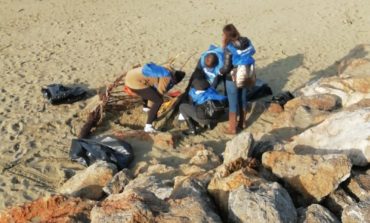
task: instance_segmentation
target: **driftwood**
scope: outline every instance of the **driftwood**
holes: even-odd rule
[[[111,98],[112,93],[114,89],[118,86],[122,84],[123,78],[125,77],[126,73],[124,74],[119,76],[112,84],[108,85],[104,93],[99,94],[99,98],[100,100],[93,110],[89,112],[88,117],[86,122],[82,127],[78,135],[78,138],[85,138],[91,133],[91,129],[98,125],[102,122],[104,116],[104,112]]]

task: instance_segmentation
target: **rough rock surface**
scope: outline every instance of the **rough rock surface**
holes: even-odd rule
[[[221,164],[221,160],[220,157],[215,154],[212,150],[213,149],[204,149],[196,152],[196,154],[190,159],[189,164],[198,166],[206,170],[209,170],[215,168]]]
[[[90,216],[90,210],[94,207],[95,202],[86,200],[82,200],[79,198],[61,196],[60,194],[55,196],[41,198],[29,203],[23,205],[18,207],[14,207],[7,210],[0,214],[0,223],[21,222],[89,222]]]
[[[229,211],[228,222],[239,222],[243,223],[252,222],[258,223],[269,222],[276,222],[293,223],[297,221],[297,213],[292,201],[287,191],[277,183],[268,183],[253,187],[249,187],[241,186],[230,193],[228,209]]]
[[[153,212],[159,212],[166,209],[168,205],[163,201],[156,197],[153,193],[140,189],[126,189],[123,193],[111,195],[92,209],[91,214],[91,222],[94,223],[108,222],[112,223],[133,222],[141,222],[143,223],[154,222],[155,217]]]
[[[98,161],[81,172],[80,172],[75,175],[63,184],[59,191],[60,193],[68,195],[96,200],[100,198],[103,194],[103,187],[107,185],[117,171],[116,165],[102,161]]]
[[[370,200],[370,169],[366,172],[352,171],[353,175],[350,179],[350,180],[347,186],[346,186],[348,190],[349,191],[358,199],[362,201],[369,200]]]
[[[253,136],[248,132],[242,132],[226,143],[226,148],[224,154],[224,163],[228,163],[235,160],[239,158],[247,159],[251,152],[250,149],[252,148],[253,140]]]
[[[345,223],[369,223],[370,221],[370,201],[363,201],[356,204],[349,206],[346,207],[343,212],[342,217],[342,222]]]
[[[108,194],[114,194],[121,193],[126,185],[132,180],[132,175],[129,169],[124,169],[122,170],[116,174],[114,176],[107,185],[103,189],[104,192]]]
[[[164,201],[160,199],[152,193],[142,189],[125,189],[123,193],[110,195],[109,197],[92,209],[91,218],[92,222],[135,222],[139,223],[154,222],[164,222],[205,223],[209,222],[214,223],[221,223],[219,216],[215,213],[210,200],[207,196],[205,189],[199,184],[192,180],[185,181],[175,189],[171,198]]]
[[[370,108],[364,108],[352,112],[348,111],[344,111],[333,114],[320,124],[305,131],[297,136],[294,137],[292,142],[287,145],[286,146],[288,150],[293,151],[298,154],[334,154],[343,153],[348,155],[354,165],[363,166],[367,165],[370,161]],[[351,132],[352,128],[357,130],[355,132]]]
[[[333,213],[332,214],[329,210],[322,206],[318,204],[313,204],[305,208],[300,208],[297,210],[298,214],[298,223],[340,223],[340,222]]]
[[[216,174],[212,179],[208,185],[208,191],[213,198],[214,198],[215,202],[219,208],[223,213],[224,216],[227,216],[227,210],[229,197],[229,193],[242,185],[246,186],[250,186],[257,185],[266,181],[259,177],[257,172],[250,168],[244,168],[230,174],[230,175],[223,177],[219,175],[221,174]]]
[[[137,188],[144,189],[155,194],[158,198],[163,199],[169,198],[171,194],[173,189],[173,180],[165,180],[158,178],[154,176],[141,176],[141,175],[131,181],[125,186],[125,190]]]
[[[345,180],[350,176],[351,164],[348,158],[344,155],[329,155],[325,156],[313,155],[298,155],[283,151],[271,151],[263,154],[262,162],[264,166],[272,170],[274,174],[281,178],[302,195],[305,200],[310,201],[319,201],[337,188],[339,184]]]
[[[333,192],[329,195],[323,200],[323,205],[327,208],[339,218],[337,219],[340,219],[343,211],[346,207],[356,203],[356,201],[350,196],[341,188],[338,188],[337,190]]]
[[[346,69],[341,71],[343,73],[337,76],[323,78],[316,81],[312,83],[301,89],[299,92],[307,96],[319,94],[333,94],[339,96],[341,99],[344,107],[354,104],[365,98],[370,98],[370,76],[369,74],[370,62],[366,60],[358,61],[352,61],[352,62],[346,66]]]

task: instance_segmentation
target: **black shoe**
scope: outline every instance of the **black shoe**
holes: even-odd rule
[[[185,120],[187,124],[189,129],[184,132],[184,134],[189,135],[196,135],[197,133],[196,127],[194,121],[191,119],[185,119]]]

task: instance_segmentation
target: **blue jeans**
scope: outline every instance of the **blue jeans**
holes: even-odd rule
[[[226,81],[226,89],[229,105],[229,112],[231,112],[238,113],[240,108],[245,109],[247,109],[248,105],[247,98],[248,89],[246,88],[237,88],[235,83],[233,81],[227,80]]]

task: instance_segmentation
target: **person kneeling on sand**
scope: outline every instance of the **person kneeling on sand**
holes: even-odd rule
[[[196,135],[198,132],[196,128],[197,123],[208,127],[208,129],[211,129],[213,124],[218,121],[217,120],[224,112],[225,107],[223,102],[225,102],[227,98],[225,96],[221,95],[204,79],[195,78],[192,82],[188,95],[189,95],[189,103],[182,103],[180,106],[180,113],[184,118],[189,128],[185,133],[189,135]]]
[[[140,96],[144,101],[150,101],[151,103],[148,113],[147,121],[143,131],[151,133],[156,132],[156,131],[153,127],[152,123],[156,120],[158,111],[163,103],[163,95],[175,85],[179,83],[184,77],[185,73],[181,71],[174,71],[169,69],[162,66],[157,65],[153,63],[149,63],[141,67],[136,68],[131,70],[127,72],[125,79],[125,85],[130,89],[136,94]]]

